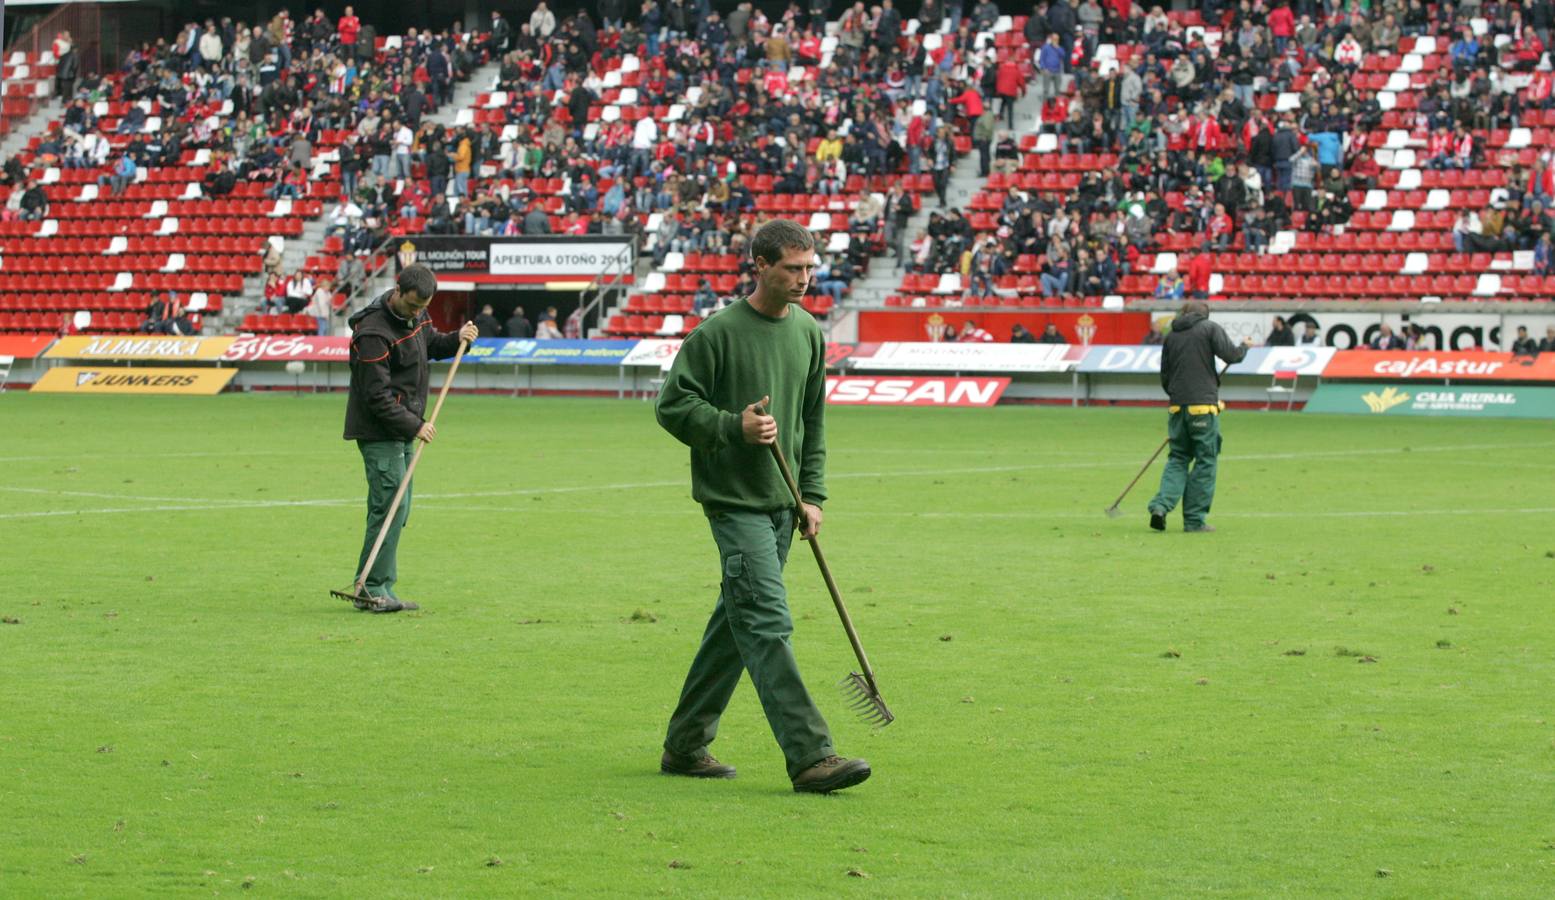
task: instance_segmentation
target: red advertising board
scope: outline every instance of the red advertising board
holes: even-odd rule
[[[56,339],[56,335],[51,334],[43,335],[24,335],[8,334],[0,336],[0,356],[12,357],[16,359],[32,359],[38,356]]]
[[[261,362],[298,360],[308,362],[349,362],[350,339],[345,337],[281,335],[243,335],[235,338],[232,344],[220,357],[221,361]]]
[[[962,378],[833,376],[826,379],[827,403],[836,405],[946,406],[967,407],[986,407],[995,405],[1010,382],[1010,378]]]
[[[860,313],[858,340],[862,342],[917,342],[931,340],[929,324],[950,325],[959,332],[968,320],[990,332],[996,341],[1005,342],[1010,340],[1012,326],[1018,322],[1034,335],[1040,335],[1048,323],[1054,324],[1067,343],[1078,345],[1112,344],[1117,345],[1138,345],[1149,329],[1151,315],[1144,312],[1106,312],[1096,309],[1065,311],[1037,308],[993,312],[984,309],[948,307],[871,311]]]
[[[1483,351],[1447,352],[1350,350],[1337,352],[1322,372],[1324,379],[1345,378],[1375,380],[1416,380],[1555,381],[1555,354],[1544,354],[1534,357]]]

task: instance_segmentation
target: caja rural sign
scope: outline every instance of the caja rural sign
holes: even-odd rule
[[[927,406],[986,407],[995,405],[1010,382],[1010,378],[937,378],[834,376],[826,379],[827,402],[834,405]]]
[[[1452,416],[1555,419],[1555,388],[1519,386],[1465,387],[1420,386],[1409,384],[1387,384],[1323,383],[1307,403],[1304,411],[1314,413],[1343,413],[1376,416]]]
[[[34,392],[112,394],[215,395],[225,388],[236,374],[236,369],[207,367],[163,368],[156,367],[110,368],[61,366],[47,369],[32,388]]]
[[[234,337],[120,336],[72,336],[59,339],[45,354],[43,358],[54,359],[177,361],[217,361],[233,342]]]

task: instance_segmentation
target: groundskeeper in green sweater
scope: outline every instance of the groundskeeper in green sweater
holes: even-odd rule
[[[815,243],[808,231],[782,218],[759,228],[750,246],[758,280],[756,292],[710,317],[686,339],[661,390],[655,410],[661,427],[691,448],[692,494],[706,512],[719,553],[721,590],[668,727],[661,764],[664,774],[731,779],[736,771],[708,754],[720,719],[743,673],[747,670],[785,759],[795,791],[825,793],[861,783],[871,774],[866,761],[836,756],[828,726],[803,684],[789,640],[793,630],[782,573],[796,525],[805,539],[818,534],[826,495],[824,473],[825,342],[817,323],[800,305],[814,271]],[[797,475],[803,502],[798,511],[767,446],[776,442]]]

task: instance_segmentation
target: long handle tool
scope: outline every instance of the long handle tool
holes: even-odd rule
[[[371,601],[365,585],[368,574],[375,563],[409,486],[416,467],[426,446],[426,441],[418,442],[411,460],[392,500],[386,517],[368,556],[350,592],[330,590],[332,596],[358,604]],[[469,344],[461,341],[437,398],[430,417],[426,420],[428,424],[435,424],[463,356]]]
[[[851,701],[850,706],[866,722],[877,728],[882,728],[894,721],[894,716],[881,696],[868,660],[817,538],[812,536],[808,541],[852,647],[863,672],[850,674],[840,685]],[[786,459],[777,445],[773,443],[769,447],[781,473],[790,490],[798,509],[802,509],[802,496]]]

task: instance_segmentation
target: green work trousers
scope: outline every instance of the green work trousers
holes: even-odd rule
[[[389,511],[389,506],[404,477],[415,450],[413,441],[357,441],[363,459],[368,491],[366,531],[356,571],[360,573]],[[374,597],[392,597],[392,590],[397,578],[397,547],[400,533],[408,517],[411,501],[411,491],[409,485],[386,535],[381,549],[365,579],[366,591]]]
[[[1162,475],[1159,492],[1149,503],[1150,510],[1166,515],[1182,501],[1184,526],[1189,529],[1203,525],[1210,511],[1215,490],[1217,459],[1222,442],[1218,422],[1219,416],[1214,414],[1190,415],[1185,407],[1169,415],[1168,426],[1169,457]]]
[[[716,736],[718,724],[743,671],[748,671],[770,726],[784,754],[790,778],[834,753],[828,726],[803,684],[789,639],[793,629],[782,575],[794,531],[793,510],[775,512],[727,511],[708,515],[720,558],[721,591],[684,684],[676,710],[671,717],[664,746],[669,752],[700,757]]]

